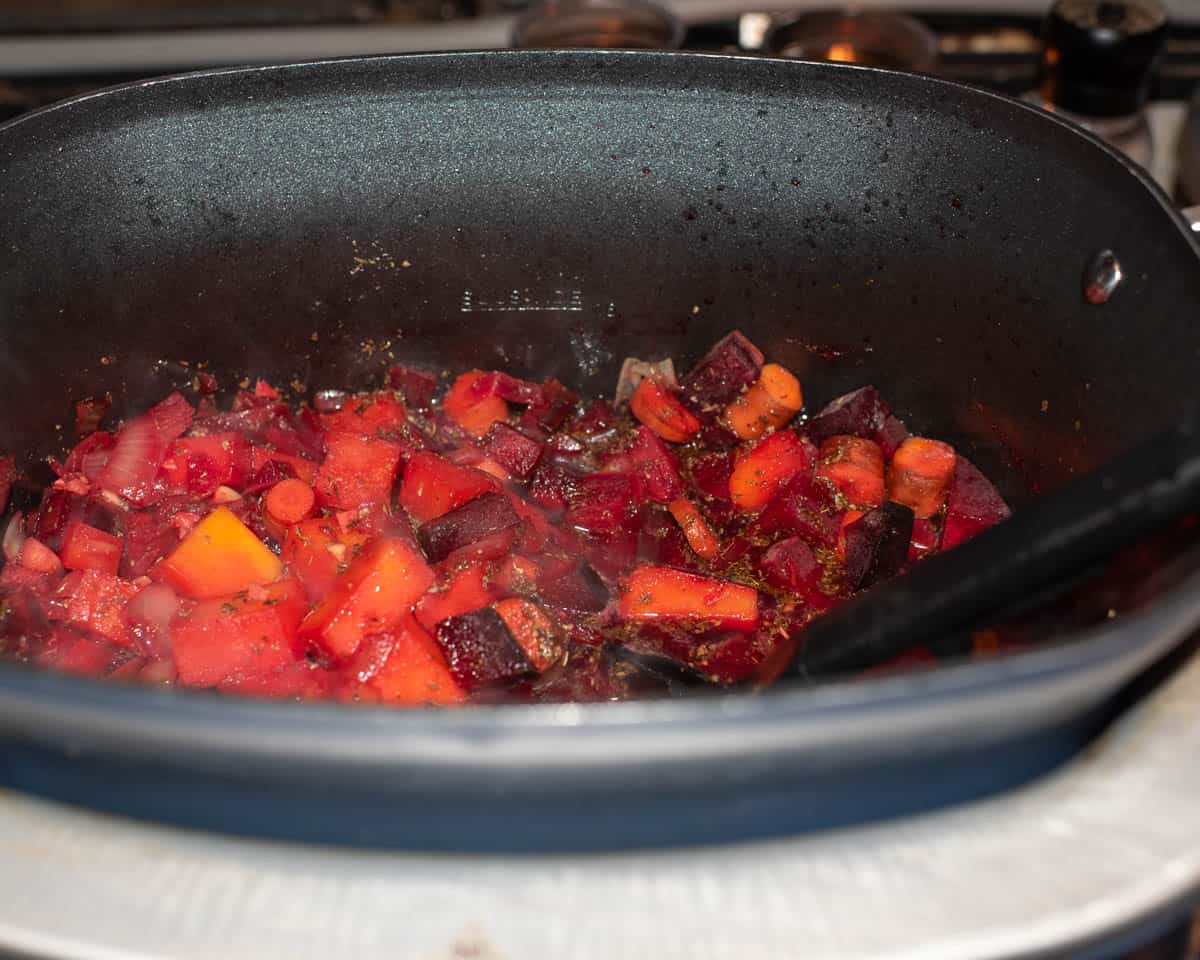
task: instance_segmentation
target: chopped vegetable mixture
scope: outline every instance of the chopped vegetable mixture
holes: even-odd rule
[[[495,370],[459,374],[440,398],[438,377],[420,368],[392,367],[385,388],[365,395],[323,391],[296,410],[263,381],[220,408],[212,376],[197,377],[194,401],[177,392],[110,432],[105,403],[86,401],[76,411],[80,443],[52,467],[57,478],[32,511],[12,514],[3,538],[4,566],[0,574],[0,654],[71,673],[263,696],[410,705],[508,701],[598,701],[770,681],[787,662],[810,619],[933,552],[953,547],[1009,515],[989,481],[947,443],[911,435],[871,386],[834,400],[806,419],[800,381],[736,331],[726,336],[676,384],[670,364],[626,364],[639,378],[618,392],[629,401],[582,400],[555,379],[535,384]],[[5,503],[17,475],[13,458],[0,459],[0,495]]]

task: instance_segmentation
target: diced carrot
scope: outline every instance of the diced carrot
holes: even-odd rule
[[[790,371],[777,364],[768,364],[762,367],[759,378],[728,406],[725,413],[726,421],[734,432],[743,439],[756,439],[767,430],[781,427],[787,424],[803,407],[803,396],[800,383]]]
[[[445,657],[436,641],[410,617],[401,620],[391,633],[393,642],[386,660],[367,684],[379,693],[381,701],[390,704],[416,706],[424,704],[449,705],[459,704],[465,701],[466,693],[456,682],[448,667]]]
[[[686,498],[680,498],[671,502],[668,509],[679,524],[692,550],[698,555],[706,559],[716,556],[720,549],[720,543],[694,504]]]
[[[63,566],[71,570],[96,569],[116,576],[121,562],[123,540],[117,537],[77,520],[69,523],[64,533],[60,554]]]
[[[864,515],[864,511],[851,509],[846,511],[843,515],[840,522],[838,531],[836,551],[838,558],[845,563],[846,557],[846,529]]]
[[[700,430],[700,423],[667,388],[652,378],[646,377],[639,383],[630,400],[631,411],[638,420],[662,439],[670,442],[681,443],[693,438]]]
[[[339,577],[333,589],[305,619],[300,628],[302,638],[317,642],[333,657],[343,660],[354,654],[365,635],[388,631],[411,612],[414,603],[423,595],[434,580],[434,573],[423,559],[412,547],[397,538],[381,538],[366,548]]]
[[[477,469],[452,463],[443,457],[427,452],[418,452],[411,457],[405,467],[399,494],[399,504],[413,517],[423,523],[433,520],[483,494],[496,490],[499,485],[495,479]]]
[[[778,492],[797,476],[812,471],[812,462],[808,449],[798,435],[790,430],[781,430],[761,440],[746,454],[736,462],[729,479],[730,496],[734,506],[743,511],[757,511],[763,509]]]
[[[483,437],[494,423],[507,420],[509,411],[504,399],[494,395],[479,396],[475,389],[476,383],[489,375],[486,371],[475,370],[459,375],[442,401],[442,408],[446,415],[472,436]]]
[[[892,458],[888,487],[888,498],[910,507],[917,519],[926,519],[941,511],[954,473],[957,456],[952,446],[936,440],[914,437],[904,440]]]
[[[300,583],[289,579],[270,584],[254,599],[244,596],[233,596],[202,601],[189,610],[181,610],[171,626],[173,657],[180,681],[189,686],[208,687],[231,679],[264,678],[289,665],[303,661],[304,651],[295,634],[308,605]]]
[[[563,652],[561,637],[554,623],[542,608],[526,598],[510,598],[494,603],[493,607],[504,622],[510,633],[527,655],[535,670],[542,673],[560,659]]]
[[[171,553],[155,567],[159,576],[171,583],[180,594],[197,599],[210,599],[234,594],[254,584],[266,584],[278,579],[282,571],[281,561],[252,531],[227,508],[219,506],[193,528]]]
[[[66,564],[47,546],[35,537],[27,537],[21,547],[18,557],[18,563],[26,569],[38,574],[60,574],[65,564],[70,569],[85,569],[89,567],[72,566]],[[120,556],[120,541],[118,540],[116,564],[103,563],[94,567],[116,576]],[[64,538],[63,551],[65,555],[72,528],[80,523],[75,520],[68,528]]]
[[[828,482],[844,496],[848,505],[858,508],[867,508],[877,506],[884,500],[884,461],[882,452],[878,445],[871,440],[847,435],[834,435],[821,444],[816,476]]]
[[[267,516],[282,528],[298,523],[311,515],[315,506],[315,495],[313,489],[301,480],[293,478],[281,481],[273,486],[267,493],[264,504]]]
[[[728,629],[753,630],[759,622],[758,594],[753,588],[666,567],[642,565],[635,568],[620,585],[618,611],[622,619],[638,621],[663,621],[708,622]]]
[[[427,630],[434,630],[439,622],[450,617],[482,608],[488,605],[493,599],[487,579],[487,564],[481,561],[467,564],[448,573],[443,580],[417,602],[414,612],[416,620]]]

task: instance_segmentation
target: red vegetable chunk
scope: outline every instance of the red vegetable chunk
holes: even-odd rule
[[[971,462],[960,456],[957,460],[949,492],[941,546],[942,550],[950,549],[972,538],[983,530],[995,525],[1010,516],[1010,509],[993,485]]]
[[[240,676],[262,677],[303,659],[303,646],[296,641],[296,630],[308,606],[301,585],[296,580],[283,580],[264,588],[258,599],[238,596],[201,602],[176,618],[171,630],[174,660],[181,684],[206,687]]]
[[[571,498],[570,505],[563,519],[565,525],[600,536],[610,536],[628,528],[639,508],[642,488],[637,478],[627,474],[608,473],[590,475],[578,478]]]
[[[382,702],[388,704],[414,706],[429,704],[448,706],[461,703],[467,699],[467,693],[456,681],[438,644],[425,630],[410,620],[402,620],[391,633],[371,638],[384,646],[386,656],[370,681],[370,685],[379,695]]]
[[[493,424],[483,442],[483,448],[486,454],[502,466],[513,477],[526,478],[533,469],[544,449],[543,445],[504,423]]]
[[[874,386],[866,386],[833,400],[809,419],[803,429],[815,444],[820,445],[832,437],[839,435],[846,435],[875,440],[885,426],[894,431],[895,425],[886,424],[891,413]]]
[[[381,538],[364,550],[339,577],[333,589],[305,618],[299,629],[301,638],[318,643],[333,659],[344,660],[353,655],[366,635],[388,631],[410,613],[414,604],[434,581],[434,574],[425,561],[407,544],[397,538]]]
[[[684,394],[702,405],[725,407],[745,388],[758,380],[764,361],[763,353],[739,331],[734,330],[718,341],[685,376],[681,384]]]
[[[414,610],[416,620],[425,630],[434,630],[440,621],[485,607],[494,599],[488,581],[488,566],[485,562],[477,561],[452,571],[421,598]]]
[[[886,501],[845,528],[846,575],[852,588],[860,590],[899,573],[907,559],[913,530],[913,511],[906,506]]]
[[[431,521],[484,494],[496,490],[498,485],[495,479],[476,469],[455,464],[433,453],[423,452],[414,455],[405,467],[399,495],[399,503],[411,516],[423,523]]]
[[[700,423],[680,402],[668,388],[649,376],[640,382],[630,401],[631,410],[639,421],[664,440],[675,443],[683,443],[700,432]]]
[[[678,461],[674,454],[656,434],[645,426],[638,426],[632,443],[625,451],[610,456],[604,463],[603,470],[630,473],[642,480],[642,490],[648,498],[658,503],[668,504],[684,495],[684,488]]]
[[[642,565],[633,570],[621,584],[618,607],[620,615],[624,620],[702,622],[731,629],[752,630],[759,622],[758,594],[753,588],[665,567]]]
[[[565,573],[550,569],[540,574],[537,584],[540,597],[548,605],[579,613],[593,613],[604,609],[610,597],[608,588],[586,561],[575,562]]]
[[[522,649],[537,672],[542,673],[562,657],[564,648],[558,627],[542,607],[526,598],[508,598],[494,604],[493,608],[500,616],[511,635]]]
[[[826,481],[843,496],[850,506],[860,508],[875,506],[884,500],[884,463],[882,451],[873,441],[851,436],[835,435],[822,442],[819,461],[816,471],[817,477]]]
[[[770,547],[759,561],[758,568],[768,583],[802,597],[817,589],[823,572],[809,545],[799,538],[791,537],[777,542]]]
[[[401,392],[407,405],[413,409],[424,410],[429,408],[437,388],[437,375],[430,371],[405,365],[392,365],[388,372],[388,380],[392,388]]]
[[[913,437],[904,441],[896,451],[892,459],[888,485],[888,499],[910,507],[918,519],[927,519],[940,511],[945,501],[948,488],[954,474],[956,456],[953,447],[939,441]]]
[[[137,592],[136,586],[111,574],[96,570],[81,570],[69,573],[57,589],[47,606],[47,615],[52,620],[64,622],[99,635],[117,645],[133,648],[135,644],[129,633],[124,616],[125,606]]]
[[[482,687],[510,681],[533,672],[534,667],[527,654],[510,632],[504,620],[495,609],[489,607],[442,621],[437,627],[436,639],[446,658],[451,674],[458,685],[469,691]]]
[[[79,521],[73,521],[65,530],[60,554],[63,565],[70,570],[98,570],[115,576],[119,570],[123,548],[122,539]]]
[[[488,493],[422,526],[417,537],[430,562],[440,562],[455,552],[497,534],[520,526],[521,520],[508,497],[501,493]]]
[[[813,466],[810,451],[796,434],[789,430],[781,430],[760,441],[744,456],[737,460],[729,480],[730,497],[735,507],[743,511],[761,511],[795,477],[811,472]]]
[[[318,500],[324,506],[340,510],[352,509],[364,504],[390,502],[393,483],[401,460],[401,449],[396,443],[377,439],[368,439],[350,434],[336,434],[329,437],[327,458],[318,470],[314,487]]]

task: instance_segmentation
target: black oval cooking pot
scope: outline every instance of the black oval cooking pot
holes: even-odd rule
[[[60,448],[71,402],[109,388],[129,411],[154,400],[205,362],[225,378],[252,374],[317,388],[375,383],[388,360],[501,368],[607,392],[623,356],[688,360],[733,326],[800,375],[811,405],[872,381],[915,430],[950,439],[995,478],[1016,507],[1131,445],[1150,426],[1173,418],[1196,382],[1200,257],[1189,231],[1144,173],[1064,122],[1002,97],[935,80],[846,66],[675,54],[501,52],[373,59],[208,73],[122,87],[26,116],[0,129],[0,445],[37,454]],[[448,849],[592,848],[758,836],[888,815],[979,795],[1035,775],[1071,754],[1101,720],[1114,692],[1180,638],[1200,613],[1195,591],[1173,589],[1145,610],[1049,650],[877,682],[667,702],[414,711],[268,703],[86,682],[12,666],[0,667],[0,779],[24,790],[172,822],[285,837]],[[1106,247],[1118,257],[1126,278],[1107,305],[1084,300],[1084,266]]]

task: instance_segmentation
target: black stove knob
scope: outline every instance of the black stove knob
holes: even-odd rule
[[[1041,98],[1068,111],[1085,116],[1112,117],[1137,113],[1146,101],[1155,70],[1163,54],[1167,22],[1166,13],[1159,0],[1058,0],[1044,23],[1040,81]]]

